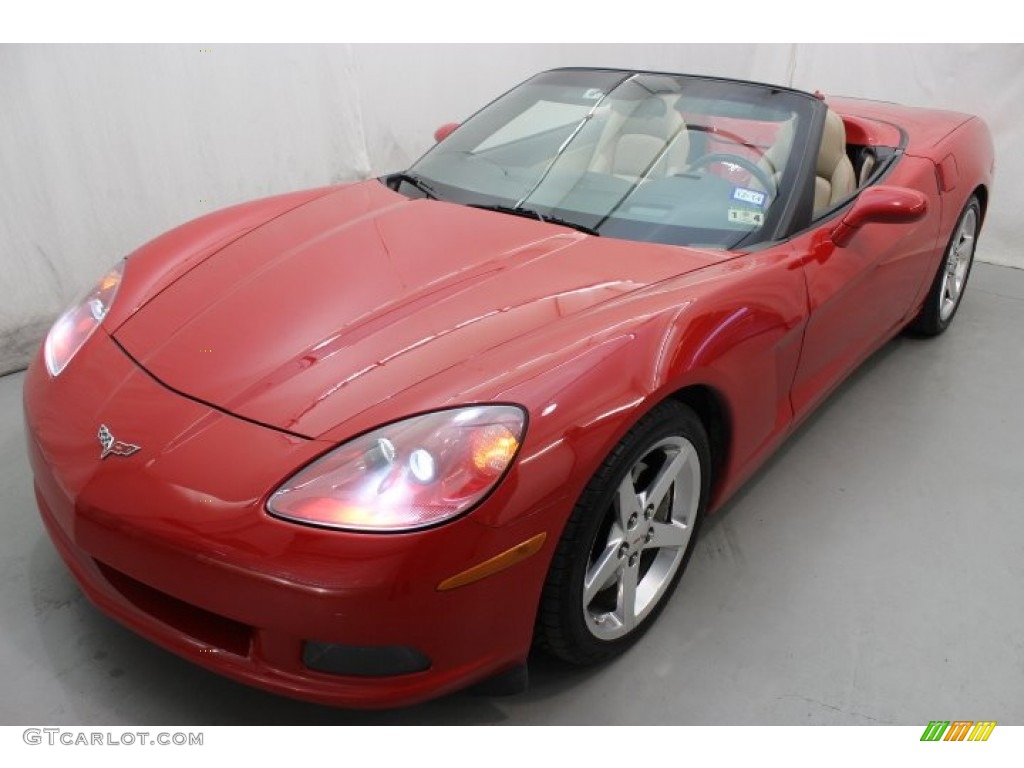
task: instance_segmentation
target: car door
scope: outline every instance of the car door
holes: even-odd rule
[[[937,206],[930,206],[921,219],[907,223],[871,222],[858,229],[843,247],[836,246],[830,236],[855,203],[848,204],[837,213],[818,220],[793,246],[804,252],[803,268],[807,285],[809,317],[800,358],[790,396],[797,419],[821,401],[856,365],[904,326],[922,294],[933,271],[940,213]],[[927,184],[934,184],[934,171],[926,161],[905,157],[889,180],[911,189],[925,189]]]

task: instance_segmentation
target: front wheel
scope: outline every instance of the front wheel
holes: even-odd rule
[[[912,332],[927,336],[934,336],[946,331],[960,305],[973,262],[981,220],[980,204],[976,196],[972,196],[967,202],[954,228],[941,264],[920,312],[907,328]]]
[[[557,657],[576,664],[592,664],[620,654],[640,638],[662,610],[682,574],[691,555],[708,497],[710,457],[709,443],[703,424],[690,407],[668,400],[652,409],[625,435],[591,479],[571,515],[555,553],[541,599],[536,635],[539,646]]]

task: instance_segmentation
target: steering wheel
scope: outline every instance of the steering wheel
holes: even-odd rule
[[[774,198],[778,190],[773,178],[765,171],[749,160],[741,156],[727,153],[711,153],[697,159],[687,169],[691,171],[716,163],[727,163],[739,166],[748,171],[762,186],[769,198]]]

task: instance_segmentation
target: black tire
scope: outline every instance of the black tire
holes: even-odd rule
[[[965,205],[954,227],[924,303],[919,313],[906,329],[913,334],[927,336],[936,336],[944,332],[952,322],[961,302],[973,264],[977,241],[981,228],[981,210],[978,198],[973,195]],[[957,256],[969,245],[969,252],[966,256],[966,263],[961,272],[957,264],[963,260],[963,255]],[[957,286],[954,297],[950,297],[950,291]],[[965,234],[965,228],[971,231]],[[965,236],[969,237],[969,241],[965,241]]]
[[[537,646],[551,655],[577,665],[595,664],[623,653],[647,631],[667,603],[691,557],[707,504],[710,481],[710,447],[705,427],[692,409],[676,401],[666,401],[653,408],[622,438],[591,479],[572,512],[554,554],[541,598],[535,636]],[[591,602],[584,604],[585,578],[607,572],[614,582],[593,578]],[[633,602],[626,610],[623,594],[630,594],[627,583],[633,584]],[[617,569],[614,574],[597,566]],[[636,593],[636,584],[646,588]],[[649,601],[641,606],[641,597]]]

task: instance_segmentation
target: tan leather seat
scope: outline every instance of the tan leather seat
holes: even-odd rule
[[[591,163],[591,171],[611,174],[634,183],[646,173],[653,177],[679,172],[685,168],[689,149],[689,138],[684,121],[678,112],[660,96],[652,96],[639,103],[629,114],[615,113],[610,117],[597,151]]]
[[[772,178],[777,189],[780,184],[782,173],[790,155],[795,131],[795,117],[781,124],[774,140],[757,164],[763,170]]]
[[[861,167],[858,179],[858,187],[866,186],[877,168],[877,156],[872,148],[867,147],[862,151],[861,158]]]
[[[856,182],[853,166],[846,152],[846,137],[845,128],[841,117],[829,108],[827,114],[816,167],[814,211],[815,215],[853,193],[856,187]]]

